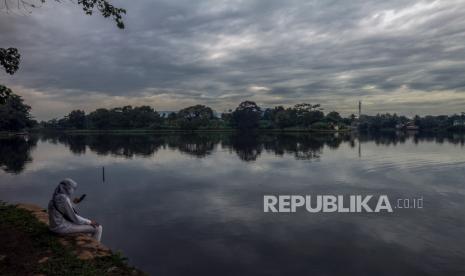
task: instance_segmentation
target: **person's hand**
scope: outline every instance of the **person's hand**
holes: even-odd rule
[[[90,224],[91,226],[98,227],[100,224],[97,222],[92,220]]]

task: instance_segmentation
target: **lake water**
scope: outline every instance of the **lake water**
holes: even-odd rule
[[[131,263],[153,275],[465,275],[465,137],[457,135],[394,134],[371,136],[367,135],[217,134],[88,135],[46,135],[0,139],[0,201],[34,203],[45,207],[55,187],[62,178],[71,177],[80,184],[76,194],[87,193],[87,199],[79,205],[80,214],[101,222],[104,227],[103,242],[128,257]],[[310,213],[302,209],[295,213],[263,213],[263,195],[388,195],[390,199],[423,197],[424,204],[422,209],[396,209],[391,213]],[[101,179],[103,165],[105,169],[105,182]]]

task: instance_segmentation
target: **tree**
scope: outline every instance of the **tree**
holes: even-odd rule
[[[319,104],[314,105],[306,103],[302,103],[300,104],[296,104],[294,107],[296,114],[297,119],[296,117],[297,124],[301,126],[308,127],[314,123],[319,121],[323,119],[325,114],[321,111],[323,110],[320,106]]]
[[[221,119],[223,122],[225,127],[226,126],[230,126],[232,122],[232,112],[226,112],[221,114]]]
[[[214,119],[214,115],[213,110],[209,107],[202,105],[194,105],[196,106],[191,106],[180,110],[177,115],[177,120],[180,127],[184,129],[196,129],[200,127],[207,127],[212,119]]]
[[[6,86],[0,85],[0,105],[5,103],[9,95],[13,94],[12,93],[11,89],[7,88]]]
[[[324,119],[324,114],[322,111],[318,110],[314,110],[306,113],[301,117],[301,121],[303,126],[307,127],[315,123]]]
[[[292,121],[290,119],[289,113],[284,110],[277,113],[275,117],[275,122],[276,126],[282,129],[286,127],[288,127],[292,125]]]
[[[83,11],[88,15],[92,15],[96,9],[105,18],[111,17],[115,21],[118,28],[124,29],[125,27],[122,17],[126,12],[126,10],[122,8],[118,8],[114,6],[107,0],[78,0],[77,3],[78,5],[82,6]],[[18,49],[14,48],[0,48],[0,65],[4,67],[5,71],[9,74],[14,74],[18,70],[20,61],[20,55]],[[17,7],[28,8],[36,8],[38,5],[22,0],[17,0]],[[9,9],[9,5],[5,3],[4,9]],[[38,0],[42,3],[45,3],[45,0]],[[53,0],[59,2],[61,0]]]
[[[80,110],[74,110],[70,112],[67,117],[69,125],[74,128],[81,129],[85,128],[86,124],[86,116],[84,111]]]
[[[6,48],[0,48],[0,65],[4,67],[5,71],[9,74],[13,74],[18,70],[19,66],[20,59],[20,55],[17,49],[13,48],[9,48],[5,49]]]
[[[235,110],[232,115],[232,119],[234,123],[238,128],[243,130],[248,129],[258,128],[259,124],[259,121],[261,117],[261,110],[259,106],[255,102],[249,101],[245,101],[241,103]]]
[[[168,126],[172,127],[176,127],[177,114],[174,112],[170,112],[172,113],[169,113],[166,119],[166,124],[167,122]]]
[[[161,126],[162,120],[158,112],[155,111],[152,107],[148,106],[142,106],[138,107],[135,107],[132,111],[130,115],[130,117],[131,127],[138,128],[158,128]]]
[[[19,96],[11,92],[5,100],[4,104],[0,105],[0,130],[9,131],[16,131],[21,130],[27,127],[31,127],[34,125],[34,121],[32,120],[29,112],[30,112],[31,107],[23,103],[23,99]]]
[[[338,112],[334,111],[331,111],[333,112],[329,112],[326,116],[326,119],[331,122],[336,123],[341,121],[342,119],[342,118]]]
[[[125,9],[115,7],[107,0],[78,0],[77,4],[81,6],[84,11],[87,15],[92,15],[95,9],[105,18],[110,17],[116,22],[116,26],[121,29],[124,29],[123,14],[127,14]],[[9,48],[0,48],[0,64],[8,74],[13,75],[18,70],[21,57],[17,48]],[[2,106],[9,101],[10,103],[15,102],[22,104],[22,100],[21,97],[14,95],[9,88],[8,88],[0,84],[0,107],[4,110],[11,108],[10,106]],[[17,111],[12,113],[19,115],[20,117],[16,119],[17,127],[19,127],[28,121],[32,121],[29,114],[30,107],[23,104],[23,107],[28,107],[26,111]],[[17,8],[23,8],[25,9],[38,7],[34,4],[24,0],[17,0]],[[2,122],[4,123],[8,120],[12,121],[11,114],[7,114],[8,118],[2,118]],[[8,4],[8,0],[5,0],[4,8],[8,10],[11,7]],[[37,0],[41,3],[45,3],[45,0]],[[53,0],[59,2],[61,0]],[[25,115],[27,119],[24,118]]]
[[[122,18],[123,15],[126,14],[126,9],[118,8],[114,6],[107,0],[77,0],[77,4],[81,6],[84,12],[88,15],[92,15],[96,9],[105,18],[111,17],[116,23],[117,27],[122,29],[125,27]],[[4,0],[5,5],[1,8],[7,10],[7,11],[13,8],[29,10],[40,6],[25,0]],[[44,3],[47,1],[45,0],[37,0],[37,2]],[[8,5],[8,2],[18,2],[12,5]],[[61,2],[61,0],[52,0],[56,2]],[[74,2],[70,0],[73,4]]]
[[[294,113],[292,109],[288,108],[289,109],[283,109],[285,108],[281,106],[277,106],[272,110],[271,115],[271,122],[272,120],[274,126],[282,129],[284,128],[293,126],[295,123],[293,116],[294,118]]]
[[[88,115],[89,121],[92,127],[92,128],[103,129],[109,128],[110,124],[110,111],[107,109],[103,108],[99,108]]]
[[[115,21],[118,28],[123,29],[125,28],[122,16],[127,13],[125,9],[115,7],[107,0],[78,0],[77,4],[81,6],[84,12],[88,15],[92,15],[95,9],[105,18],[111,17]],[[18,49],[9,47],[11,48],[0,48],[0,64],[8,74],[14,74],[18,70],[20,61],[20,55]],[[24,0],[16,0],[17,5],[11,5],[13,7],[23,8],[27,10],[29,8],[36,8],[37,5]],[[0,86],[0,105],[5,101],[8,96],[6,93],[7,91],[1,88],[5,86]],[[5,4],[3,8],[9,10],[10,6],[8,3],[9,0],[4,0]],[[44,4],[47,0],[37,0]],[[57,2],[61,0],[53,0]]]

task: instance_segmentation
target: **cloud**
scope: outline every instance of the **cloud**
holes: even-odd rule
[[[320,103],[327,109],[341,110],[343,114],[355,113],[357,100],[362,100],[367,113],[392,112],[403,114],[443,114],[463,111],[459,104],[465,101],[463,74],[465,70],[464,32],[465,20],[461,12],[465,7],[464,1],[296,1],[220,1],[143,0],[135,2],[114,1],[128,10],[125,31],[118,30],[111,21],[98,16],[87,16],[71,2],[57,3],[50,2],[28,15],[4,14],[0,15],[0,32],[2,47],[17,46],[23,55],[20,71],[12,77],[0,72],[1,81],[23,93],[38,119],[47,119],[64,114],[77,107],[88,110],[100,106],[112,106],[125,103],[138,104],[150,103],[160,110],[173,110],[197,103],[210,105],[220,112],[235,107],[242,100],[253,100],[265,107],[278,104],[291,105],[300,102]],[[436,105],[425,99],[438,99]]]

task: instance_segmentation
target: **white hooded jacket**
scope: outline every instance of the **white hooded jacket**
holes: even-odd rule
[[[68,229],[74,225],[90,225],[91,221],[76,214],[74,209],[70,198],[76,189],[77,187],[77,183],[71,179],[67,178],[67,179],[62,180],[55,190],[51,200],[48,205],[49,223],[49,227],[51,231],[58,233],[66,232]]]

